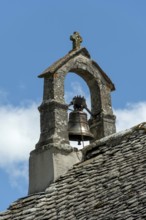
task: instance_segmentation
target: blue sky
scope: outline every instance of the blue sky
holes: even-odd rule
[[[72,47],[69,37],[74,31],[79,31],[83,39],[82,46],[86,47],[92,58],[96,61],[112,80],[116,86],[116,90],[112,95],[112,101],[114,110],[117,117],[117,124],[118,130],[125,129],[138,123],[146,120],[146,91],[145,87],[146,81],[146,64],[145,60],[146,56],[146,0],[140,0],[73,0],[75,1],[65,0],[60,1],[54,0],[0,0],[0,7],[0,76],[1,76],[0,85],[0,143],[0,210],[6,209],[10,203],[23,196],[27,196],[28,180],[28,162],[29,152],[33,149],[39,138],[39,114],[36,107],[41,103],[43,88],[43,80],[37,77],[40,73],[55,61],[66,54]],[[74,95],[75,91],[84,95],[89,99],[89,95],[86,86],[83,82],[73,75],[69,75],[66,80],[66,93],[67,101]]]

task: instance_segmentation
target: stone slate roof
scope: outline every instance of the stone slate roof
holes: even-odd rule
[[[85,48],[79,48],[81,49],[73,50],[72,50],[67,54],[65,56],[61,58],[50,66],[37,77],[42,78],[50,76],[48,75],[54,73],[65,64],[71,59],[81,54],[82,55],[90,59],[90,55],[87,49]],[[111,90],[113,91],[115,90],[115,86],[114,85],[110,79],[107,75],[101,68],[94,60],[91,60],[92,64],[99,70],[105,79],[111,86]]]
[[[117,133],[101,139],[86,147],[83,150],[85,160],[75,166],[48,187],[45,192],[40,193],[28,196],[29,197],[22,198],[12,204],[6,212],[0,213],[0,220],[35,220],[58,220],[68,220],[72,219],[87,220],[110,220],[114,219],[123,220],[123,219],[130,220],[137,220],[146,219],[146,124],[144,123],[123,132]]]

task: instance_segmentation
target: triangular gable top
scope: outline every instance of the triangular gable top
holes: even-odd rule
[[[49,74],[53,74],[54,73],[65,64],[71,59],[79,55],[82,55],[88,58],[89,60],[91,56],[90,55],[87,49],[85,48],[79,48],[81,49],[73,50],[72,50],[67,54],[66,55],[55,62],[45,70],[37,77],[41,78],[45,78],[49,77]],[[115,89],[115,87],[113,83],[109,77],[107,75],[101,68],[94,60],[91,60],[92,63],[94,67],[95,67],[99,70],[103,77],[108,83],[109,84],[110,84],[111,91],[114,91]]]

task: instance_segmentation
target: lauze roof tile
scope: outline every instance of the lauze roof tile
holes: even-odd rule
[[[136,219],[146,219],[146,137],[146,133],[144,128],[145,124],[142,124],[131,129],[105,137],[88,146],[83,149],[84,156],[85,160],[82,162],[77,164],[71,169],[48,187],[44,192],[32,195],[18,200],[11,205],[6,212],[0,213],[0,220],[12,219],[13,220],[28,219],[43,220],[47,219],[51,220],[64,219],[68,220],[73,219],[88,219],[92,220],[97,219],[107,220],[116,219],[121,220],[125,219],[129,220]]]

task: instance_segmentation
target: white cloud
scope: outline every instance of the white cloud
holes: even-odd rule
[[[146,121],[146,102],[141,102],[137,103],[131,103],[127,104],[125,108],[123,109],[115,109],[114,111],[115,116],[116,114],[117,121],[116,123],[117,131],[125,130],[126,129],[136,125],[142,122]]]
[[[18,161],[23,161],[27,159],[29,154],[30,150],[33,149],[36,142],[39,137],[39,114],[37,110],[37,106],[34,102],[32,104],[26,107],[20,106],[22,107],[6,106],[1,106],[0,109],[0,134],[0,166],[1,166]]]
[[[4,170],[8,174],[11,186],[17,188],[20,192],[24,191],[23,186],[27,185],[28,179],[28,160],[30,151],[34,148],[39,138],[39,113],[37,109],[37,103],[30,103],[29,105],[16,107],[11,105],[4,105],[0,106],[0,168]]]

